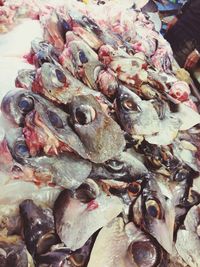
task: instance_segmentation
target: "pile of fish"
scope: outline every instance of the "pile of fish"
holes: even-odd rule
[[[40,0],[0,0],[0,33],[5,33],[12,29],[16,25],[17,25],[22,18],[30,18],[36,20],[38,20],[42,14],[43,15],[49,13],[49,11],[53,9],[55,5],[53,5],[52,1]]]
[[[1,104],[1,111],[9,125],[1,139],[0,148],[1,154],[0,165],[5,183],[1,186],[0,201],[0,244],[1,266],[76,267],[126,267],[183,266],[200,267],[200,117],[188,84],[178,79],[173,71],[173,56],[169,45],[155,29],[148,16],[132,8],[122,10],[110,4],[102,6],[93,6],[92,12],[80,4],[79,10],[70,7],[56,9],[41,18],[41,23],[44,29],[44,40],[33,40],[30,53],[26,58],[36,67],[31,70],[19,70],[15,83],[17,87],[5,95]]]

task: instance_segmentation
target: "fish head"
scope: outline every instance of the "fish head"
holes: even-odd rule
[[[69,106],[71,117],[71,123],[74,130],[82,141],[91,161],[98,163],[103,162],[111,158],[115,155],[120,153],[123,149],[125,144],[124,137],[120,128],[114,120],[106,114],[104,112],[99,102],[91,95],[83,96],[85,95],[75,96]]]
[[[59,239],[55,233],[54,228],[54,221],[51,209],[43,209],[35,204],[32,200],[26,199],[19,205],[20,213],[21,218],[22,218],[25,241],[28,250],[33,257],[47,252],[52,245],[57,244]]]
[[[150,102],[141,100],[141,98],[133,92],[127,88],[123,86],[119,86],[116,97],[115,104],[115,108],[117,116],[122,127],[126,132],[132,135],[151,135],[159,131],[159,118],[156,111],[153,106]]]
[[[65,36],[66,32],[72,29],[71,21],[70,17],[66,15],[66,17],[65,17],[61,14],[59,14],[55,11],[53,11],[47,18],[43,23],[44,25],[44,40],[50,43],[57,49],[60,51],[62,51],[64,47],[65,41]]]
[[[68,86],[72,83],[71,82],[67,77],[67,72],[63,70],[61,66],[58,66],[51,63],[45,63],[37,70],[36,75],[32,87],[33,92],[41,94],[43,94],[49,98],[55,101],[55,99],[59,99],[56,95],[60,94],[64,91],[68,90]]]
[[[85,15],[84,15],[77,11],[70,11],[69,14],[72,20],[72,23],[73,31],[81,38],[91,47],[96,50],[98,50],[103,43],[100,37],[100,36],[102,33],[102,31],[98,24],[92,19]]]
[[[166,265],[167,259],[166,254],[167,254],[155,240],[149,235],[138,228],[131,222],[125,226],[125,231],[128,238],[128,239],[127,259],[133,264],[132,266],[146,267],[147,266],[151,267],[156,266],[168,266]]]
[[[24,243],[19,236],[12,235],[14,236],[1,236],[0,239],[0,251],[1,265],[4,266],[19,266],[24,267],[28,266],[29,262],[30,256],[27,251]]]
[[[8,92],[3,98],[1,104],[1,110],[4,116],[10,121],[14,124],[19,125],[23,125],[25,120],[25,116],[34,109],[35,101],[32,95],[27,91],[17,89],[19,90],[13,90]]]
[[[74,40],[70,42],[69,42],[67,46],[64,50],[60,58],[60,62],[61,61],[63,66],[68,69],[71,73],[77,77],[77,78],[82,79],[85,84],[92,88],[97,89],[96,83],[98,76],[99,72],[103,69],[103,64],[98,60],[98,56],[97,55],[84,41],[80,40]]]
[[[143,226],[145,230],[155,238],[158,242],[168,253],[172,253],[173,235],[174,231],[175,217],[175,208],[173,202],[169,199],[163,195],[156,181],[152,176],[148,181],[142,193],[142,206]]]
[[[93,196],[86,199],[82,199],[80,192],[83,188],[79,188],[79,193],[78,190],[75,194],[71,191],[67,189],[61,192],[54,204],[54,214],[56,230],[60,238],[65,244],[69,249],[74,250],[80,249],[86,242],[95,232],[114,218],[121,212],[122,204],[119,198],[112,196],[108,197],[93,184],[92,185],[86,184],[93,187],[93,193],[95,190],[95,199],[93,199],[94,195]],[[89,193],[88,189],[84,188],[84,191]],[[80,199],[77,197],[81,197]]]
[[[23,69],[18,71],[18,74],[15,80],[15,86],[19,88],[30,89],[31,89],[33,82],[35,78],[36,73],[35,70],[34,70]]]
[[[147,173],[147,169],[146,168],[140,160],[139,160],[130,153],[126,152],[122,152],[119,156],[115,157],[114,158],[107,161],[102,164],[93,164],[93,170],[90,176],[92,175],[92,177],[96,179],[96,178],[111,179],[122,181],[129,183],[140,180],[145,173]]]

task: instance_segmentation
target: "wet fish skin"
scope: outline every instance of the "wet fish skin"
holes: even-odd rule
[[[31,199],[24,200],[19,206],[20,214],[22,219],[24,232],[25,242],[28,250],[33,257],[35,257],[39,254],[44,253],[49,250],[50,246],[58,243],[59,240],[54,230],[54,221],[51,209],[43,209],[35,204]]]

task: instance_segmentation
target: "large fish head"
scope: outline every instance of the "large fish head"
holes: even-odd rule
[[[67,91],[71,83],[70,79],[67,78],[67,72],[63,70],[61,66],[55,65],[51,63],[45,63],[37,70],[36,74],[35,79],[32,86],[32,90],[37,93],[42,94],[43,94],[50,99],[55,100],[53,101],[58,101],[59,97],[57,95],[61,94],[65,91]]]
[[[60,57],[61,64],[66,68],[74,75],[80,79],[82,79],[85,84],[95,89],[97,88],[96,82],[98,77],[99,72],[103,69],[103,66],[101,62],[99,62],[97,54],[83,41],[81,40],[74,40],[70,42],[69,42],[67,46]]]
[[[95,21],[86,16],[82,14],[77,11],[70,11],[70,13],[69,13],[72,20],[72,23],[73,31],[80,37],[91,47],[96,50],[98,50],[101,46],[103,43],[100,37],[101,33],[102,35],[102,31],[99,26],[100,25],[97,25]]]
[[[91,175],[90,173],[90,177],[97,178],[108,179],[112,179],[126,182],[130,183],[134,181],[139,179],[143,174],[147,173],[147,170],[143,163],[135,157],[129,153],[127,152],[122,152],[120,155],[103,163],[104,164],[93,164],[93,169]]]
[[[150,102],[141,100],[135,93],[131,91],[127,88],[123,86],[119,86],[117,92],[115,104],[117,116],[121,125],[126,132],[132,135],[150,135],[158,132],[159,128],[159,119],[156,111],[153,106]]]
[[[59,14],[55,11],[53,11],[47,19],[43,22],[44,24],[44,40],[54,45],[55,48],[59,50],[63,50],[65,42],[65,36],[66,32],[72,29],[71,21],[70,17],[66,15],[64,18],[63,14]]]
[[[146,185],[142,193],[142,208],[143,226],[145,230],[155,238],[158,242],[168,253],[172,253],[173,235],[174,231],[175,215],[175,208],[173,202],[165,197],[162,193],[159,186],[154,178],[150,176],[150,180],[148,180]]]
[[[25,241],[28,250],[33,257],[38,254],[42,254],[48,251],[51,246],[58,243],[58,238],[54,230],[54,221],[52,211],[49,209],[43,209],[35,204],[32,200],[26,198],[19,206],[21,218],[22,218]]]
[[[76,96],[69,105],[70,112],[71,116],[71,123],[74,130],[77,134],[82,142],[88,154],[90,160],[97,163],[101,163],[112,158],[117,155],[123,150],[125,143],[124,137],[122,132],[119,126],[116,122],[103,112],[102,108],[99,102],[91,94],[86,96]]]

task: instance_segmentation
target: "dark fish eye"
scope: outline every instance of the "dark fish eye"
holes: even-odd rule
[[[147,201],[146,200],[145,207],[146,205],[146,210],[149,216],[153,217],[154,218],[161,219],[162,215],[161,209],[159,203],[156,201],[152,199],[151,199]]]
[[[123,170],[124,165],[123,162],[122,162],[115,160],[110,160],[106,162],[105,166],[107,169],[112,171],[113,172],[118,172],[122,170]]]
[[[48,112],[47,110],[47,114],[50,121],[52,125],[56,128],[64,128],[63,123],[60,117],[54,112],[49,110]]]
[[[81,50],[79,53],[79,58],[81,62],[82,64],[83,62],[83,64],[88,62],[88,60],[84,52],[84,51]]]
[[[14,147],[14,151],[17,156],[19,157],[26,158],[30,157],[30,154],[27,146],[25,142],[17,142]]]
[[[12,169],[12,172],[22,172],[22,170],[19,166],[15,165],[14,165]]]
[[[59,82],[63,83],[64,85],[66,82],[66,77],[64,73],[59,69],[56,69],[55,72],[57,78]]]
[[[140,183],[136,182],[131,182],[133,183],[129,184],[128,189],[128,194],[131,196],[136,196],[140,193],[141,189],[141,187]]]
[[[82,125],[88,124],[94,120],[96,115],[96,114],[95,110],[91,107],[86,105],[87,106],[82,105],[76,109],[75,114],[75,118],[76,122],[77,122]]]
[[[92,31],[96,34],[101,34],[102,32],[99,26],[91,19],[86,16],[84,16],[83,15],[82,20],[85,24],[86,28],[87,28]]]
[[[34,105],[34,101],[31,97],[27,97],[23,96],[25,97],[21,97],[18,103],[18,106],[21,112],[26,114],[27,113],[31,111],[32,109],[33,111]]]
[[[40,66],[44,63],[49,62],[51,61],[49,59],[43,51],[39,51],[36,55],[37,61],[38,61],[38,65]]]
[[[156,248],[151,241],[135,241],[137,242],[132,242],[129,246],[128,250],[135,263],[140,267],[145,266],[151,267],[156,266],[157,261],[157,257],[158,257]]]
[[[70,259],[70,261],[73,265],[75,267],[83,267],[85,262],[85,256],[83,254],[77,253],[75,253],[71,255],[69,259]]]
[[[70,30],[71,30],[71,28],[68,22],[63,19],[61,23],[62,23],[63,30],[66,32]]]
[[[125,110],[130,111],[140,111],[140,110],[139,106],[130,99],[124,99],[126,100],[122,101],[122,105]]]

